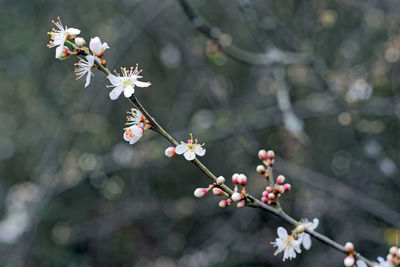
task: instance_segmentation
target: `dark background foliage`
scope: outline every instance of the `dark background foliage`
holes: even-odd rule
[[[266,55],[275,60],[266,64],[248,64],[220,51],[217,45],[195,29],[176,0],[39,1],[4,1],[0,3],[0,248],[0,265],[10,267],[156,266],[161,267],[188,266],[342,266],[344,255],[314,240],[310,251],[304,251],[295,261],[282,263],[281,255],[273,257],[274,248],[268,243],[275,239],[277,226],[289,227],[278,219],[260,210],[217,207],[220,198],[210,195],[198,201],[192,194],[195,188],[208,186],[209,181],[200,171],[180,157],[169,159],[164,156],[167,141],[150,131],[133,147],[122,140],[125,112],[132,106],[124,97],[114,102],[108,99],[107,79],[98,71],[89,87],[83,89],[84,80],[76,81],[73,71],[74,58],[62,63],[54,58],[55,51],[46,48],[52,19],[60,15],[64,24],[81,29],[86,41],[97,35],[111,47],[105,55],[109,67],[132,66],[138,61],[144,69],[144,81],[152,81],[152,87],[137,90],[136,96],[177,140],[187,140],[190,132],[206,143],[207,153],[201,160],[215,173],[229,178],[234,172],[246,173],[249,179],[248,191],[259,197],[265,185],[264,179],[255,172],[258,149],[274,149],[278,155],[275,173],[284,173],[294,189],[281,200],[286,210],[296,218],[320,218],[319,231],[339,242],[353,241],[359,251],[371,258],[386,255],[388,246],[395,244],[400,225],[399,202],[399,120],[400,112],[399,91],[400,25],[398,1],[351,0],[329,1],[213,1],[195,0],[188,2],[207,22],[224,33],[223,39],[244,50],[246,60],[262,59]]]

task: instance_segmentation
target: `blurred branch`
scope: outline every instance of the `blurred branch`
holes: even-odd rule
[[[265,53],[255,53],[244,50],[232,44],[232,37],[228,34],[224,33],[218,28],[210,25],[199,15],[193,9],[186,0],[178,0],[178,1],[189,20],[190,20],[195,28],[209,38],[217,42],[222,50],[229,56],[236,60],[247,64],[269,66],[275,63],[286,64],[292,64],[307,61],[307,55],[300,53],[282,51],[276,48],[272,49]]]

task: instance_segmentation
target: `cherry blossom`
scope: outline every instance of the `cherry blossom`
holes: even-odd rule
[[[191,138],[187,143],[181,142],[181,144],[176,146],[176,148],[175,152],[180,155],[183,154],[186,160],[191,161],[195,159],[196,155],[201,156],[205,155],[206,149],[202,147],[204,144],[203,145],[197,144],[197,139],[193,142],[193,137],[191,133]]]
[[[278,247],[274,254],[275,256],[283,251],[284,253],[283,258],[283,262],[287,259],[291,259],[296,258],[296,253],[301,253],[301,251],[300,246],[301,242],[295,239],[293,235],[288,235],[287,231],[286,229],[282,227],[278,227],[277,231],[278,237],[275,241],[270,243],[274,245],[274,247]]]
[[[95,57],[91,55],[85,56],[86,60],[82,59],[77,63],[75,65],[79,66],[75,69],[76,76],[77,74],[77,79],[79,79],[85,75],[86,74],[87,74],[86,78],[85,87],[86,87],[90,84],[91,76],[95,74],[92,73],[92,71],[94,64]]]
[[[59,46],[63,47],[65,42],[68,38],[73,38],[77,35],[80,34],[80,30],[75,28],[69,28],[65,25],[65,29],[59,17],[57,17],[57,21],[52,20],[52,22],[57,28],[58,29],[53,28],[51,32],[48,32],[49,35],[51,35],[51,40],[48,45],[49,48]]]

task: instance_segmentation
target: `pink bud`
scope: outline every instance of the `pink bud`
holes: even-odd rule
[[[235,202],[237,202],[241,200],[242,198],[240,193],[236,192],[235,192],[231,195],[231,199]]]
[[[267,192],[270,193],[274,191],[274,190],[271,186],[267,186],[266,189]]]
[[[232,175],[232,183],[236,185],[238,184],[238,182],[239,174],[236,173]]]
[[[261,201],[262,199],[262,202],[267,203],[268,202],[268,198],[266,197],[262,197]]]
[[[268,195],[268,199],[271,200],[275,200],[275,198],[276,198],[274,193],[269,193]]]
[[[275,190],[276,192],[280,193],[284,193],[285,191],[284,186],[282,185],[276,185]]]
[[[192,144],[193,142],[193,140],[189,139],[187,142],[187,144]]]
[[[194,196],[198,198],[204,197],[207,193],[208,192],[207,188],[197,188],[194,192]]]
[[[285,181],[285,177],[283,175],[279,175],[277,178],[276,183],[279,185],[283,185]]]
[[[257,172],[261,174],[264,174],[266,170],[264,166],[262,165],[258,165],[256,169]]]
[[[238,202],[237,205],[238,208],[241,208],[245,206],[245,202],[246,201],[242,200]]]
[[[353,266],[354,264],[354,257],[351,255],[347,256],[344,260],[344,266],[349,267]]]
[[[285,192],[289,191],[291,189],[291,185],[287,183],[283,185],[284,189]]]
[[[240,185],[242,186],[246,186],[247,182],[247,178],[244,174],[240,174],[237,180]]]
[[[213,188],[213,194],[219,196],[224,195],[224,191],[219,188],[215,188],[217,187]]]
[[[216,181],[217,184],[220,185],[225,183],[225,178],[223,176],[219,176]]]
[[[262,160],[262,161],[267,159],[267,154],[266,150],[263,149],[259,151],[258,154],[259,159]]]
[[[267,158],[273,160],[275,159],[275,155],[274,151],[270,150],[268,151],[267,152]]]
[[[267,191],[263,191],[262,194],[263,197],[267,197],[268,196],[268,192]]]
[[[389,251],[390,254],[394,256],[396,256],[397,252],[397,248],[394,246],[392,246]]]
[[[176,155],[175,148],[176,147],[168,147],[165,151],[165,156],[169,157],[170,158]]]
[[[219,207],[224,208],[228,206],[229,204],[227,200],[221,200],[219,203]]]
[[[350,242],[347,242],[344,247],[347,253],[353,253],[354,251],[354,244]]]

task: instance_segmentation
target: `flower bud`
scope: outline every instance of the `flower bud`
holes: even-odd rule
[[[262,199],[262,202],[267,203],[268,202],[268,198],[266,197],[262,197],[261,201]]]
[[[238,202],[237,205],[238,208],[241,208],[245,206],[245,202],[246,201],[242,200]]]
[[[214,187],[213,190],[213,194],[219,196],[224,195],[224,191],[222,189]]]
[[[266,190],[268,193],[272,193],[274,190],[271,186],[267,186],[266,189]]]
[[[397,252],[397,248],[394,246],[392,246],[389,251],[390,254],[394,256],[396,256]]]
[[[269,159],[265,161],[265,164],[268,166],[272,167],[274,165],[275,161],[275,159]]]
[[[283,185],[285,181],[285,177],[283,175],[279,175],[276,180],[276,183],[279,185]]]
[[[56,53],[55,57],[60,60],[65,60],[69,58],[71,52],[69,48],[66,46],[60,47],[62,46],[58,46],[56,49]]]
[[[258,154],[259,159],[263,161],[267,159],[268,158],[267,153],[267,151],[263,149],[259,151]]]
[[[284,191],[286,192],[290,190],[291,189],[291,185],[287,183],[283,185]]]
[[[168,147],[165,151],[165,156],[169,157],[170,158],[176,155],[175,148],[176,147]]]
[[[268,192],[267,191],[263,191],[262,194],[263,197],[267,197],[268,196]]]
[[[258,165],[256,169],[257,172],[261,174],[264,174],[266,170],[264,166],[262,165]]]
[[[80,48],[86,45],[85,39],[81,37],[77,37],[76,39],[75,37],[75,45]]]
[[[267,152],[267,158],[272,160],[275,159],[275,155],[274,151],[270,150],[268,151]]]
[[[295,228],[294,232],[298,234],[301,233],[302,233],[306,230],[305,229],[304,225],[301,224],[299,225]]]
[[[284,193],[285,192],[284,187],[283,185],[276,185],[274,188],[275,193]]]
[[[344,266],[349,267],[353,266],[354,264],[354,257],[351,255],[347,256],[344,260]]]
[[[275,200],[276,197],[274,193],[269,193],[268,195],[268,199],[271,200]]]
[[[204,197],[207,193],[208,192],[207,188],[197,188],[194,192],[194,196],[198,198],[200,198]]]
[[[241,200],[242,198],[241,194],[237,192],[235,192],[231,195],[231,199],[235,202],[237,202]]]
[[[220,185],[225,183],[225,178],[223,176],[219,176],[216,180],[216,182],[219,186]]]
[[[354,251],[354,244],[350,242],[346,242],[344,247],[347,253],[353,253]]]
[[[236,185],[238,184],[238,182],[239,174],[236,173],[232,175],[232,183]]]
[[[219,203],[219,207],[224,208],[228,206],[229,204],[227,200],[221,200]]]
[[[242,186],[246,186],[247,182],[247,178],[244,174],[240,174],[237,181],[238,181],[238,183]]]

